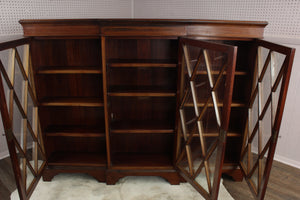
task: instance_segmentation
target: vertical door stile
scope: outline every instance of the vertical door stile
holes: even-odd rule
[[[102,56],[101,54],[102,62],[102,67],[103,85],[103,97],[104,107],[105,125],[106,144],[107,160],[107,166],[109,170],[111,167],[111,161],[110,142],[109,121],[108,106],[108,102],[107,97],[108,99],[107,90],[107,82],[108,84],[107,75],[106,50],[106,38],[105,36],[101,36],[101,50]]]
[[[182,70],[186,69],[180,88],[184,87],[185,90],[181,89],[181,101],[179,109],[180,126],[182,130],[182,142],[185,147],[181,149],[176,164],[182,176],[206,199],[217,199],[221,177],[223,161],[225,153],[226,135],[228,127],[229,119],[224,119],[230,116],[230,107],[232,95],[235,66],[236,52],[235,47],[221,44],[186,38],[180,38],[180,48],[182,51]],[[223,103],[219,102],[217,93],[224,90],[224,96]],[[225,106],[221,117],[219,106]],[[217,80],[213,80],[217,74]],[[215,62],[220,60],[221,57],[221,62]],[[221,127],[224,127],[224,131]]]
[[[24,185],[24,182],[22,178],[23,173],[20,168],[20,163],[18,159],[18,156],[16,151],[15,140],[13,133],[13,126],[12,122],[13,118],[13,107],[14,89],[13,91],[14,84],[15,50],[13,47],[12,49],[10,49],[9,57],[8,68],[11,71],[6,72],[3,65],[1,59],[0,62],[1,62],[2,74],[0,72],[0,92],[1,104],[0,102],[1,113],[3,124],[5,131],[6,138],[12,164],[13,169],[15,176],[16,185],[19,192],[19,195],[21,200],[25,200],[26,198],[26,188],[22,185]],[[2,75],[3,73],[3,76],[9,78],[6,80],[9,87],[9,94],[8,99],[5,98],[5,93],[3,85]],[[8,107],[6,102],[7,102],[8,100]]]
[[[37,101],[35,94],[35,85],[30,54],[30,43],[31,39],[27,38],[18,40],[15,46],[6,48],[10,49],[8,66],[7,70],[0,59],[0,66],[1,70],[0,77],[0,98],[1,103],[0,108],[7,142],[10,156],[12,163],[16,183],[19,194],[20,200],[28,200],[33,192],[41,177],[46,164],[46,158],[39,125]],[[3,82],[5,81],[8,87],[9,94],[6,99]],[[29,97],[32,101],[33,110],[29,109]],[[22,58],[19,53],[19,46],[21,51],[23,49]],[[29,114],[32,121],[29,120]]]
[[[253,72],[252,89],[251,95],[249,100],[248,117],[246,124],[244,137],[248,136],[248,140],[244,138],[243,150],[240,163],[243,173],[255,199],[264,199],[274,156],[281,121],[286,97],[293,59],[295,51],[294,49],[262,40],[256,40],[256,60]],[[283,60],[282,64],[275,61],[275,54]],[[257,114],[254,118],[254,111],[255,100],[257,100]],[[243,160],[247,155],[247,165],[244,165]],[[251,148],[257,147],[257,152]],[[257,144],[253,143],[257,137]]]

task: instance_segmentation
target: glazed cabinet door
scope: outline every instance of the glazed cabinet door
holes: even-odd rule
[[[255,44],[256,54],[256,58],[255,65],[253,69],[252,88],[248,106],[248,117],[245,125],[243,142],[240,161],[240,165],[246,180],[253,194],[255,199],[264,199],[273,160],[282,118],[287,92],[295,50],[284,46],[260,40],[257,40]]]
[[[19,194],[21,200],[29,199],[40,178],[46,163],[46,159],[44,151],[43,140],[39,123],[37,102],[30,58],[30,41],[28,38],[25,38],[0,44],[0,72],[0,107],[2,120],[11,160],[16,183]]]
[[[226,136],[228,130],[231,106],[235,70],[237,51],[237,47],[205,41],[186,38],[181,38],[179,45],[179,92],[181,101],[178,105],[178,138],[179,144],[176,165],[181,175],[206,199],[217,199],[221,177],[223,161],[225,152]]]

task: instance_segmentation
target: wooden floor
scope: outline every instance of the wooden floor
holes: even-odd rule
[[[11,159],[8,158],[0,160],[0,199],[3,200],[9,200],[11,192],[13,192],[16,188],[14,177],[10,160]]]
[[[275,161],[271,173],[270,181],[269,183],[265,199],[268,200],[300,200],[300,170]],[[0,160],[0,200],[9,200],[11,192],[15,190],[16,188],[14,181],[14,178],[11,166],[10,159],[6,158],[7,159]],[[234,199],[239,200],[249,200],[254,199],[245,181],[241,182],[235,182],[227,178],[223,183]]]
[[[265,198],[265,200],[300,200],[300,169],[295,168],[281,163],[280,162],[274,161],[268,186]],[[245,181],[241,182],[235,182],[225,178],[223,183],[226,188],[235,200],[249,200],[254,199],[246,182]]]

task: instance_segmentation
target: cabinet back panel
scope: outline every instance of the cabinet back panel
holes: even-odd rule
[[[41,124],[44,129],[48,127],[49,126],[95,126],[93,127],[103,126],[104,128],[104,113],[103,108],[99,107],[40,107],[39,112],[42,124]]]
[[[92,75],[88,74],[50,74],[52,75],[46,74],[48,75],[37,75],[37,89],[39,90],[38,95],[38,99],[41,100],[44,98],[53,97],[51,98],[60,97],[85,97],[102,98],[103,91],[102,84],[102,76],[95,74]]]
[[[111,149],[112,153],[116,153],[120,152],[125,153],[171,153],[173,149],[174,135],[172,134],[151,134],[147,133],[149,134],[113,134],[111,137]]]
[[[150,97],[111,97],[110,99],[111,105],[110,109],[113,114],[113,120],[148,120],[163,121],[167,124],[174,124],[176,111],[176,99],[171,97],[172,98]]]
[[[237,107],[233,107],[235,108],[231,108],[231,112],[229,124],[229,132],[231,131],[236,133],[240,133],[241,137],[243,134],[245,125],[244,127],[245,122],[246,124],[247,108],[245,107],[241,107],[243,108]]]
[[[242,140],[243,137],[228,137],[226,143],[226,147],[224,161],[226,163],[239,163],[240,159],[241,148]]]
[[[175,68],[111,68],[109,72],[109,85],[114,86],[122,85],[123,86],[139,86],[137,87],[144,86],[149,86],[165,88],[166,89],[176,91],[176,86],[177,72]]]
[[[112,38],[107,40],[107,51],[106,55],[108,59],[135,59],[133,60],[140,59],[163,59],[172,60],[176,61],[178,54],[178,40],[156,39],[114,39]]]
[[[249,95],[251,93],[249,88],[250,78],[249,73],[248,75],[242,76],[235,76],[234,84],[233,89],[232,101],[234,102],[245,103],[245,105],[248,101]]]
[[[80,153],[85,152],[85,153],[89,152],[94,153],[92,152],[97,152],[102,153],[106,151],[105,138],[98,138],[78,137],[47,137],[46,146],[46,151],[48,156],[49,156],[54,152],[63,152]]]
[[[32,56],[35,69],[39,67],[46,66],[101,66],[101,44],[100,40],[94,39],[66,39],[62,40],[56,39],[58,40],[34,40],[32,46]]]

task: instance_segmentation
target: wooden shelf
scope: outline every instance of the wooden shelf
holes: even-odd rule
[[[56,98],[43,98],[40,104],[42,106],[73,106],[90,107],[103,107],[104,104],[100,98],[93,98],[77,97],[71,98],[63,97],[60,97]]]
[[[105,137],[105,135],[104,124],[102,127],[84,126],[64,126],[60,125],[56,126],[53,125],[46,128],[45,132],[46,136],[55,137],[59,136],[64,137]]]
[[[137,169],[141,170],[154,169],[173,169],[172,156],[167,154],[163,154],[135,153],[115,153],[113,154],[112,155],[112,169]]]
[[[81,153],[69,152],[55,152],[50,155],[48,159],[48,165],[51,166],[55,165],[56,167],[57,165],[64,166],[85,166],[102,167],[106,167],[106,156],[102,153],[97,153],[85,152]]]
[[[132,133],[151,133],[151,134],[155,133],[159,134],[160,133],[166,133],[166,134],[170,133],[174,133],[174,125],[170,124],[170,122],[167,122],[163,123],[162,121],[144,120],[142,121],[120,121],[112,122],[111,125],[111,133],[125,134]]]
[[[109,60],[108,66],[111,67],[152,67],[171,68],[176,68],[177,64],[175,61],[171,60],[158,60],[138,59],[134,60],[120,59],[112,59],[114,60]]]
[[[163,85],[162,87],[156,86],[111,86],[108,93],[109,96],[140,96],[159,97],[174,97],[176,96],[176,92],[175,89],[163,88]]]
[[[102,72],[101,66],[92,67],[80,66],[42,66],[44,67],[39,67],[37,71],[38,74],[101,74]]]

